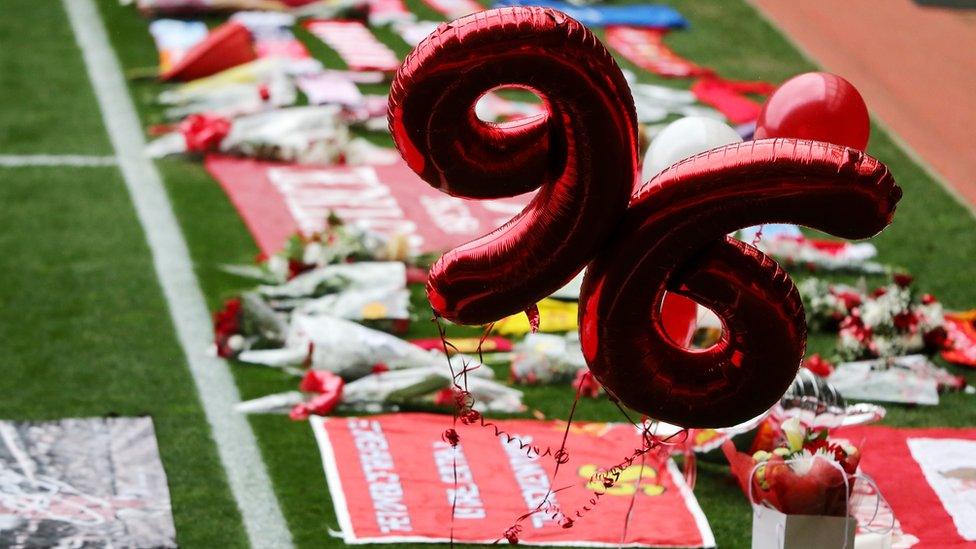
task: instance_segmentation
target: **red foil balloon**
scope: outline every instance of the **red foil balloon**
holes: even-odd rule
[[[539,189],[531,203],[504,227],[444,254],[430,271],[426,292],[437,315],[461,324],[484,324],[524,310],[569,282],[601,248],[624,213],[637,178],[638,150],[636,117],[631,92],[614,59],[588,29],[566,15],[550,9],[521,7],[484,11],[440,26],[406,58],[392,85],[389,104],[390,131],[408,165],[429,184],[453,196],[476,199],[507,197]],[[541,97],[547,113],[503,124],[484,122],[475,114],[474,105],[486,92],[501,87],[525,88]]]
[[[867,147],[870,131],[870,122],[867,107],[857,89],[846,80],[834,74],[823,72],[809,72],[790,78],[773,92],[762,107],[755,132],[755,139],[784,137],[828,142],[863,150]]]
[[[751,246],[724,235],[744,227],[773,222],[802,224],[845,238],[867,238],[881,231],[890,221],[902,193],[883,164],[857,150],[821,142],[781,139],[728,145],[676,163],[643,186],[633,200],[618,230],[587,270],[581,294],[580,320],[582,349],[590,369],[607,391],[631,408],[650,417],[686,427],[716,427],[733,425],[757,416],[774,404],[793,380],[805,350],[806,327],[802,303],[790,278],[776,263]],[[660,305],[665,291],[677,292],[711,309],[724,321],[722,340],[707,350],[690,350],[669,338],[660,320]]]

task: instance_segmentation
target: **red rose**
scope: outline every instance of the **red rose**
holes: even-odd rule
[[[912,275],[905,273],[895,273],[893,276],[893,282],[900,287],[905,288],[911,285],[914,279]]]
[[[939,326],[923,334],[923,341],[926,348],[932,350],[941,350],[949,348],[948,341],[948,334],[945,328],[941,326]]]
[[[240,317],[242,309],[240,298],[233,298],[226,301],[223,308],[214,314],[214,327],[215,341],[218,355],[224,358],[229,358],[236,354],[234,350],[230,348],[229,343],[230,338],[238,333],[240,329]]]
[[[919,320],[916,314],[910,311],[905,311],[895,315],[893,318],[893,323],[896,329],[901,332],[912,332],[917,325]]]
[[[930,305],[936,303],[937,300],[932,294],[926,293],[921,296],[921,303],[925,305]]]

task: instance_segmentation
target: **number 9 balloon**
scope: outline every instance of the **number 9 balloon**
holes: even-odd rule
[[[590,261],[580,297],[581,344],[590,370],[614,398],[650,417],[685,427],[731,426],[761,414],[776,402],[793,380],[804,351],[806,330],[802,305],[792,281],[773,261],[754,248],[724,235],[734,230],[767,222],[800,223],[846,238],[866,238],[888,225],[901,194],[884,165],[859,151],[825,143],[792,139],[767,140],[716,148],[670,166],[639,190],[628,206],[637,171],[636,118],[629,89],[615,62],[595,37],[578,22],[552,9],[524,7],[485,11],[441,26],[407,57],[392,84],[389,109],[391,134],[408,165],[431,185],[451,195],[475,199],[505,197],[540,188],[530,205],[505,226],[443,255],[431,270],[426,291],[436,313],[460,324],[482,324],[522,311],[565,284]],[[685,296],[713,310],[725,322],[722,340],[707,350],[690,350],[663,325],[666,292]],[[473,109],[482,94],[499,87],[521,87],[538,94],[546,106],[545,114],[499,125],[479,120]]]
[[[540,188],[526,209],[497,231],[447,252],[434,264],[428,277],[427,294],[436,314],[461,324],[484,324],[527,309],[569,282],[603,245],[625,210],[637,179],[637,122],[631,93],[622,73],[603,45],[580,23],[557,11],[539,8],[510,8],[482,12],[440,26],[405,59],[392,85],[389,103],[390,132],[408,165],[429,184],[451,195],[475,199],[508,197]],[[483,94],[498,87],[520,87],[536,93],[545,104],[547,113],[498,125],[478,119],[473,107]]]

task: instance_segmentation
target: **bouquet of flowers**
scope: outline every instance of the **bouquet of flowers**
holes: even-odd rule
[[[818,279],[809,279],[798,285],[807,312],[809,324],[814,327],[838,329],[839,337],[837,349],[839,357],[844,360],[867,358],[899,356],[923,350],[934,352],[943,349],[947,339],[942,305],[930,294],[917,296],[911,287],[912,278],[907,275],[895,275],[893,283],[878,288],[869,294],[865,289],[842,285],[831,285]]]
[[[540,333],[530,333],[520,342],[515,345],[510,371],[512,380],[517,383],[528,384],[543,384],[568,383],[576,377],[578,371],[586,369],[586,363],[583,357],[578,332],[569,332],[566,336]]]
[[[751,503],[767,505],[785,514],[835,516],[848,516],[848,501],[860,458],[860,450],[849,444],[830,441],[826,430],[807,429],[795,416],[781,423],[781,437],[777,446],[770,451],[760,450],[751,455],[736,451],[731,441],[723,443],[723,451],[744,493],[751,496]]]

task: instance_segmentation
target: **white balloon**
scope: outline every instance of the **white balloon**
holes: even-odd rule
[[[735,130],[723,122],[708,117],[690,116],[675,121],[664,128],[653,140],[644,157],[642,172],[642,181],[646,182],[668,167],[681,160],[702,152],[728,144],[742,142],[742,139]]]

